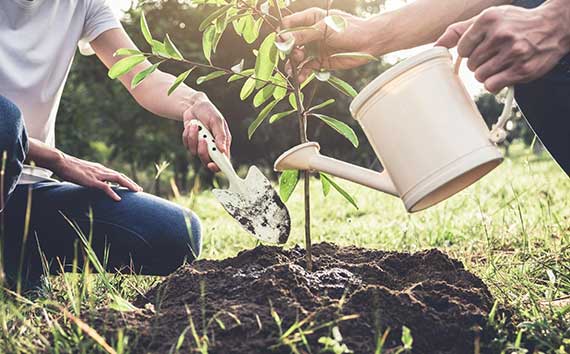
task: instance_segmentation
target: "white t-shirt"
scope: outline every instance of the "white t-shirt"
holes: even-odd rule
[[[120,28],[121,24],[105,0],[0,0],[0,94],[14,102],[22,112],[28,135],[51,146],[55,146],[55,121],[64,85],[78,44],[83,54],[91,54],[89,43],[105,31],[114,28]],[[50,176],[51,172],[42,169],[26,167],[19,183],[33,183]]]

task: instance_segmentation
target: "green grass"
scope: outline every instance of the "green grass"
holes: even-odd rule
[[[514,308],[518,336],[497,338],[499,343],[508,353],[524,353],[523,347],[529,343],[538,343],[541,352],[570,353],[570,204],[570,179],[546,156],[536,157],[520,145],[512,149],[513,157],[477,184],[446,202],[424,212],[412,215],[406,213],[400,200],[342,181],[337,181],[355,196],[360,209],[355,209],[335,192],[325,199],[318,183],[313,183],[313,242],[327,241],[340,244],[411,252],[428,248],[439,248],[464,262],[467,268],[481,277],[501,304]],[[89,334],[79,321],[84,311],[110,303],[120,308],[129,306],[125,302],[155,284],[157,278],[96,274],[51,277],[43,298],[32,301],[9,294],[0,294],[0,352],[10,353],[43,351],[53,353],[80,352],[106,352],[94,333]],[[176,202],[193,208],[202,218],[205,235],[203,258],[220,259],[234,256],[243,249],[255,247],[256,241],[250,237],[226,214],[209,191],[190,198],[179,198]],[[299,188],[288,203],[293,221],[292,236],[288,246],[303,243],[303,211],[301,190]],[[120,353],[128,353],[128,338],[105,338],[106,343]]]

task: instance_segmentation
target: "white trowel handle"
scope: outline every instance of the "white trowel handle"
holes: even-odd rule
[[[198,126],[198,140],[206,140],[208,148],[208,152],[210,157],[215,164],[220,168],[221,172],[225,174],[228,179],[230,184],[239,183],[241,180],[235,171],[230,161],[226,155],[219,151],[216,145],[214,138],[207,128],[198,120],[192,120],[190,124]]]

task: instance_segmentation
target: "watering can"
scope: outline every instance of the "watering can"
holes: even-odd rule
[[[448,49],[441,47],[435,47],[401,62],[382,74],[361,91],[350,106],[351,115],[358,121],[373,149],[384,167],[384,171],[380,173],[321,155],[319,143],[311,142],[299,145],[282,154],[275,162],[275,171],[294,170],[314,170],[324,172],[386,193],[401,198],[408,212],[415,212],[431,207],[470,186],[502,163],[503,157],[497,146],[507,137],[504,127],[510,116],[514,97],[514,87],[509,88],[503,113],[490,132],[458,74],[461,58],[454,63]]]

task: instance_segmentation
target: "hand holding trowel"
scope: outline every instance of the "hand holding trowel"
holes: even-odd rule
[[[191,124],[197,125],[199,130],[199,139],[205,139],[207,143],[209,156],[225,175],[229,181],[229,187],[226,191],[217,189],[212,192],[228,213],[241,224],[244,229],[256,238],[263,242],[285,244],[289,236],[291,223],[288,210],[267,178],[254,165],[250,168],[245,179],[240,178],[236,173],[228,157],[217,149],[214,138],[201,122],[193,120]]]

